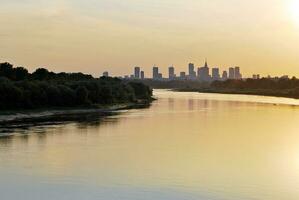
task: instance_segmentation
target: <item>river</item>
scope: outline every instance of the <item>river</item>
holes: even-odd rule
[[[21,126],[2,129],[0,140],[0,200],[80,200],[84,199],[119,200],[299,200],[299,101],[284,98],[238,95],[216,94],[184,93],[161,90],[154,90],[157,99],[150,108],[122,111],[118,114],[102,118],[89,118],[85,120],[54,123],[35,124],[31,126]]]

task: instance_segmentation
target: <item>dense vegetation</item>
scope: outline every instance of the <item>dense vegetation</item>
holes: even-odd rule
[[[254,94],[260,95],[275,96],[288,97],[295,98],[299,98],[299,80],[294,77],[294,78],[290,79],[286,78],[274,78],[276,79],[268,78],[257,79],[235,80],[228,80],[224,82],[217,81],[212,83],[211,85],[211,89],[213,89],[217,91],[221,91],[231,93]]]
[[[27,69],[20,67],[14,68],[10,63],[0,63],[0,110],[19,109],[29,109],[51,107],[70,107],[79,106],[102,105],[122,103],[136,102],[140,101],[147,102],[151,101],[152,90],[147,86],[142,83],[132,82],[125,82],[117,78],[106,77],[94,78],[90,75],[86,75],[81,73],[58,73],[50,72],[46,69],[42,68],[37,69],[34,73],[29,73]]]
[[[184,91],[195,91],[204,92],[217,93],[240,94],[252,94],[256,95],[275,96],[282,97],[299,98],[299,79],[294,78],[290,79],[286,78],[264,78],[260,79],[254,79],[236,80],[218,81],[212,82],[209,86],[205,87],[193,88],[184,88],[179,90]]]
[[[224,81],[205,82],[185,80],[178,80],[160,81],[147,79],[142,81],[144,83],[154,88],[165,89],[173,89],[177,91],[188,91],[208,93],[216,93],[239,94],[244,94],[261,95],[268,96],[287,97],[299,99],[299,79],[294,77],[290,79],[285,77],[279,78],[271,78],[251,79],[233,80],[231,79]]]

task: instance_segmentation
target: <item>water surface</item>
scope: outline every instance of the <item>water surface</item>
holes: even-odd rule
[[[77,200],[85,199],[122,200],[202,200],[299,200],[299,106],[299,101],[284,98],[235,95],[184,93],[156,90],[155,94],[158,98],[149,109],[123,111],[118,115],[64,123],[53,123],[5,129],[0,134],[7,136],[0,138],[0,200],[33,200],[48,199]]]

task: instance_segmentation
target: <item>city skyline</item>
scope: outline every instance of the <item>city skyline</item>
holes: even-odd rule
[[[258,71],[263,76],[270,74],[277,76],[288,74],[299,77],[299,62],[298,57],[299,45],[299,20],[298,13],[299,5],[297,0],[274,0],[254,1],[218,0],[211,1],[205,0],[168,0],[164,1],[134,0],[123,1],[113,0],[86,1],[80,0],[60,0],[44,1],[28,0],[24,1],[12,0],[0,0],[1,4],[0,13],[0,36],[1,46],[0,50],[1,62],[9,62],[19,66],[27,66],[31,72],[40,67],[46,67],[53,71],[65,71],[69,72],[82,71],[95,76],[108,69],[115,76],[123,74],[130,70],[133,65],[142,66],[147,74],[150,72],[153,64],[166,67],[173,63],[179,71],[185,70],[185,64],[189,61],[200,64],[205,56],[211,59],[210,66],[231,66],[234,62],[243,67],[243,75],[248,76]],[[163,74],[167,73],[167,69],[162,70]]]
[[[109,73],[109,76],[119,77],[124,76],[129,76],[129,77],[134,74],[123,72],[125,73],[115,73],[113,67],[98,67],[103,71],[97,71],[91,74],[87,68],[82,68],[77,70],[73,70],[65,71],[70,73],[77,72],[82,72],[86,74],[90,74],[94,76],[95,77],[103,75],[105,73]],[[265,73],[255,71],[249,72],[245,69],[247,68],[242,67],[242,74],[246,78],[251,78],[255,75],[258,75],[260,77],[269,77],[267,76],[276,77],[282,77],[286,76],[293,77],[299,77],[299,73],[297,76],[293,74],[287,73],[282,72],[278,74],[273,72]],[[161,74],[165,76],[169,74],[168,73],[169,67],[175,67],[176,71],[178,76],[180,72],[185,72],[187,76],[188,72],[188,69],[184,66],[177,66],[172,64],[167,66],[158,67]],[[148,75],[153,73],[152,72],[152,68],[159,65],[153,64],[155,65],[142,67],[139,65],[135,65],[135,67],[139,67],[143,69],[139,73],[143,73],[145,77],[149,78]],[[57,69],[60,69],[56,67],[54,68],[43,65],[39,65],[41,66],[29,67],[28,68],[30,72],[33,72],[39,68],[43,68],[45,67],[56,72],[65,72]],[[229,72],[229,68],[234,65],[210,65],[210,71],[214,68],[224,69],[220,71],[220,75],[222,76],[221,72],[224,72],[226,68],[227,73]],[[6,63],[4,62],[12,63],[12,62],[6,60],[2,60],[0,57],[0,63]],[[19,66],[21,67],[26,65],[13,63],[14,65],[15,66]],[[130,72],[132,67],[132,66],[128,67],[125,68],[128,68]],[[198,69],[196,65],[195,67],[196,71],[198,74],[197,69]],[[193,64],[192,61],[191,64]]]
[[[160,70],[164,68],[156,66],[158,65],[153,65],[152,72],[146,73],[142,67],[138,66],[133,67],[133,73],[128,73],[124,75],[118,76],[114,76],[110,74],[106,71],[103,72],[102,76],[110,76],[123,78],[128,79],[142,79],[165,80],[184,80],[203,81],[208,82],[218,80],[224,81],[230,79],[245,79],[250,78],[254,79],[267,78],[290,78],[295,77],[285,74],[280,76],[270,75],[272,74],[264,75],[259,74],[261,73],[255,72],[248,76],[244,76],[239,66],[225,67],[209,66],[206,58],[203,66],[197,65],[191,62],[187,65],[186,69],[182,71],[178,70],[174,65],[170,65],[167,69],[167,73],[164,73]]]

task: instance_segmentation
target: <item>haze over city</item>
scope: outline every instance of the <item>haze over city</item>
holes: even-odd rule
[[[55,0],[49,1],[21,0],[0,0],[0,44],[0,62],[8,61],[18,66],[27,66],[31,72],[40,67],[46,67],[50,70],[58,72],[63,71],[80,71],[98,76],[106,69],[114,76],[125,74],[135,66],[139,66],[143,68],[146,74],[150,74],[154,63],[161,68],[162,73],[166,74],[169,66],[173,64],[179,72],[186,69],[186,63],[193,62],[202,65],[204,58],[208,56],[210,66],[214,67],[227,68],[234,65],[240,66],[244,76],[250,76],[254,73],[258,73],[264,76],[268,75],[279,76],[286,74],[299,77],[299,62],[298,58],[299,46],[299,3],[295,0],[270,0],[258,1],[216,0],[212,1],[204,0],[168,0],[164,1],[136,0],[121,1],[117,0],[92,0],[87,2],[82,0]]]

